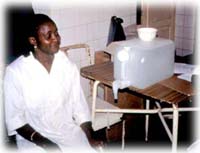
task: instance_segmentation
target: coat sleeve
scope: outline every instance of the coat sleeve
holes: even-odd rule
[[[76,66],[74,66],[74,71],[73,76],[72,78],[74,79],[73,84],[72,90],[73,100],[74,98],[73,103],[73,116],[75,120],[79,125],[85,122],[90,121],[91,121],[91,117],[90,112],[87,101],[86,100],[85,96],[83,92],[83,90],[80,83],[80,74]]]
[[[5,120],[8,133],[8,135],[12,135],[16,134],[16,132],[15,130],[22,126],[26,124],[25,113],[25,105],[24,103],[21,85],[19,79],[14,71],[10,69],[9,70],[9,66],[6,70],[3,83],[4,95]]]

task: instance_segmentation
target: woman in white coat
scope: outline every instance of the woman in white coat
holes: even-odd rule
[[[8,135],[16,135],[17,145],[20,151],[27,152],[27,149],[34,152],[49,151],[54,151],[62,152],[66,150],[74,150],[79,151],[83,148],[89,151],[94,151],[92,147],[95,147],[103,143],[93,138],[93,130],[91,126],[90,114],[80,83],[80,75],[75,65],[67,57],[63,52],[59,50],[60,44],[60,37],[56,25],[48,16],[41,14],[36,14],[33,17],[29,35],[28,39],[33,48],[27,56],[21,56],[9,65],[6,69],[4,80],[5,108],[6,127],[8,131]]]

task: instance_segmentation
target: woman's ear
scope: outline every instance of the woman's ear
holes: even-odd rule
[[[35,38],[36,37],[29,37],[28,39],[30,44],[34,46],[37,46],[37,42]]]

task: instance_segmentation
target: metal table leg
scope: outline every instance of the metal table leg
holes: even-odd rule
[[[178,106],[175,104],[173,104],[173,132],[172,147],[172,152],[175,153],[177,152],[177,148],[178,134],[178,129],[179,115]]]
[[[149,114],[146,114],[145,117],[145,141],[148,141],[148,135],[149,121]],[[146,102],[146,110],[149,110],[150,106],[150,100],[147,99]]]

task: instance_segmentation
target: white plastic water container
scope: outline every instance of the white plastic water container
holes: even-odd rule
[[[154,40],[146,42],[136,38],[130,40],[124,41],[114,42],[109,45],[107,49],[109,53],[109,49],[114,50],[114,77],[115,80],[113,84],[113,90],[118,90],[118,87],[122,89],[129,86],[133,86],[137,88],[143,89],[157,82],[167,78],[173,75],[174,68],[174,64],[175,46],[173,41],[167,39],[161,38],[155,38]]]

